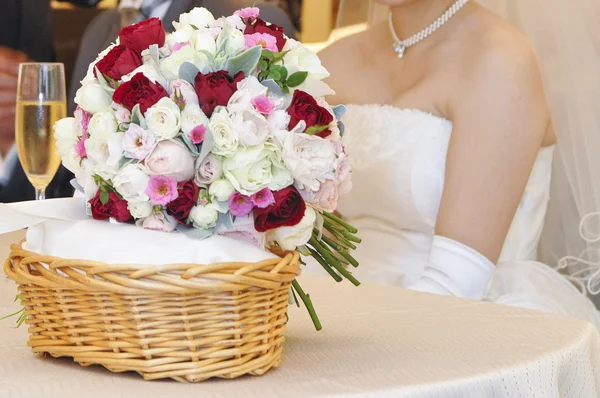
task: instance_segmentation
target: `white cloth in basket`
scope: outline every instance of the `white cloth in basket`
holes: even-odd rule
[[[215,236],[202,240],[196,239],[179,232],[168,233],[148,230],[128,224],[117,224],[89,219],[84,213],[84,200],[76,198],[35,202],[29,202],[13,205],[0,205],[0,234],[28,227],[26,249],[36,253],[70,259],[77,259],[102,262],[109,264],[137,264],[158,265],[182,263],[203,264],[211,264],[225,262],[259,262],[276,256],[248,242],[227,237]]]

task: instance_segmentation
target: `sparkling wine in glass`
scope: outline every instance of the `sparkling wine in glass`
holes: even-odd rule
[[[45,199],[45,190],[54,177],[60,165],[61,159],[57,152],[53,129],[54,123],[66,116],[66,94],[64,68],[62,63],[24,63],[20,65],[16,110],[16,141],[19,159],[24,171],[36,192],[36,200]]]

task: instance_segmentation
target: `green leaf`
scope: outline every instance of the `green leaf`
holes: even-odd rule
[[[123,157],[119,160],[117,168],[120,170],[126,166],[134,162],[134,159],[129,158],[125,157]]]
[[[277,65],[272,65],[270,68],[270,72],[269,77],[270,77],[274,80],[280,82],[284,82],[287,77],[287,70],[285,67]]]
[[[271,61],[274,59],[274,55],[272,51],[264,49],[263,51],[262,49],[261,55],[262,57],[267,59]],[[260,48],[262,47],[258,47],[256,48]]]
[[[279,71],[275,69],[271,69],[269,72],[268,77],[276,81],[278,81],[281,79],[281,75]]]
[[[316,125],[314,126],[312,126],[307,129],[306,129],[305,133],[309,135],[314,135],[322,132],[328,129],[329,127],[329,125],[319,125],[321,126]]]
[[[282,89],[283,93],[288,94],[290,94],[290,90],[288,86],[286,86],[282,87]]]
[[[279,66],[280,69],[279,69],[281,76],[281,81],[285,82],[287,80],[288,76],[288,72],[287,68],[283,66]]]
[[[231,33],[230,35],[231,28],[227,25],[229,24],[224,24],[223,28],[221,32],[218,36],[216,41],[216,45],[217,53],[222,52],[226,52],[226,49],[228,45],[229,40],[231,37]]]
[[[289,87],[296,87],[302,84],[306,79],[308,75],[308,72],[303,71],[299,71],[294,73],[290,75],[285,84]]]
[[[196,26],[192,24],[189,24],[189,26],[191,26],[194,30],[198,30],[200,29]]]
[[[139,104],[136,104],[132,110],[131,117],[131,122],[138,125],[146,130],[147,126],[144,115],[142,114],[141,109]]]
[[[95,67],[96,75],[99,82],[103,89],[109,93],[112,96],[116,89],[110,85],[105,76],[101,73],[97,67]]]
[[[263,59],[261,59],[258,65],[262,72],[268,69],[268,62]]]
[[[100,195],[100,200],[103,205],[107,204],[109,201],[109,193],[105,191],[102,191]]]
[[[281,61],[289,51],[281,51],[283,52],[274,53],[273,58],[273,62],[275,63]]]
[[[240,72],[244,72],[244,76],[249,76],[251,73],[257,66],[259,62],[261,53],[261,47],[257,46],[249,49],[237,56],[229,59],[226,63],[226,68],[230,75],[233,76]]]
[[[192,63],[190,62],[185,62],[183,63],[182,63],[179,69],[178,74],[179,78],[180,78],[188,82],[193,85],[194,84],[194,80],[197,75],[200,71],[198,67]]]

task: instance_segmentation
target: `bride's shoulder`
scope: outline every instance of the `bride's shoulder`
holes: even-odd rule
[[[540,72],[536,56],[533,48],[527,37],[516,28],[494,14],[486,10],[481,10],[478,16],[478,22],[472,26],[472,31],[468,33],[471,38],[476,36],[477,40],[470,40],[470,45],[464,47],[464,51],[462,59],[464,68],[468,71],[469,78],[477,77],[489,79],[491,83],[508,79],[526,84],[537,84],[540,79]]]
[[[319,52],[319,56],[326,68],[333,74],[338,70],[342,71],[346,69],[349,64],[355,65],[365,58],[366,54],[369,50],[368,44],[373,34],[372,29],[368,29],[363,31],[346,36],[336,40],[328,46]]]
[[[361,91],[362,84],[348,85],[348,81],[360,82],[364,82],[365,78],[369,71],[377,70],[380,66],[373,60],[377,59],[376,55],[384,51],[381,37],[382,33],[380,27],[376,26],[363,31],[339,38],[322,50],[318,54],[324,67],[330,72],[327,82],[337,93],[335,97],[334,101],[346,102],[350,99],[354,99],[363,97],[365,93]]]

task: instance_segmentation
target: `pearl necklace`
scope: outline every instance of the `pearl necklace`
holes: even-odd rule
[[[463,7],[470,0],[457,0],[447,11],[434,22],[426,28],[405,40],[401,40],[397,35],[394,27],[392,11],[389,14],[389,28],[394,40],[393,50],[398,54],[398,58],[403,59],[406,49],[413,46],[427,38],[441,27]]]

